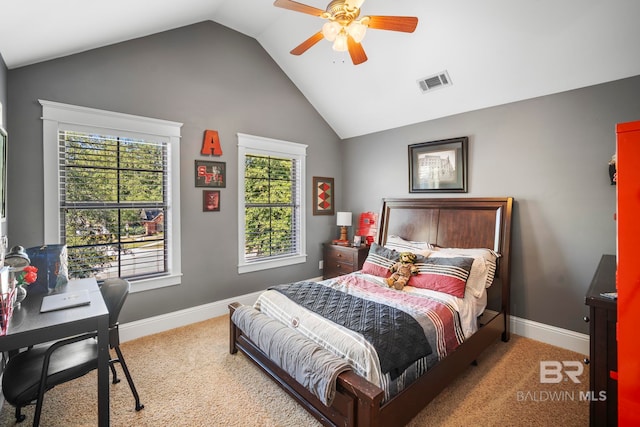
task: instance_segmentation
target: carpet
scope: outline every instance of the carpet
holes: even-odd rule
[[[134,401],[123,374],[120,384],[111,385],[111,426],[258,426],[262,427],[315,426],[321,425],[241,354],[231,355],[229,351],[228,315],[123,343],[121,347],[145,408],[137,413],[134,408]],[[412,427],[439,426],[588,426],[589,405],[584,396],[588,389],[589,380],[587,367],[575,383],[565,375],[559,383],[540,383],[540,361],[581,361],[585,356],[525,338],[513,335],[508,343],[498,342],[479,357],[477,366],[471,366],[408,424]],[[74,381],[61,385],[46,393],[41,422],[41,426],[97,426],[97,393],[95,372]],[[6,403],[0,412],[0,426],[31,425],[34,406],[25,408],[26,420],[21,424],[15,424],[14,408]]]

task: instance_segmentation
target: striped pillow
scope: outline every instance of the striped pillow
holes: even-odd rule
[[[416,264],[419,270],[418,276],[414,276],[409,280],[408,285],[419,288],[422,288],[446,293],[460,298],[464,298],[466,283],[469,276],[474,259],[469,257],[448,257],[446,258],[423,258]]]
[[[470,257],[474,258],[474,264],[469,278],[467,281],[467,287],[473,292],[474,296],[478,298],[484,293],[485,289],[490,287],[493,282],[495,276],[497,265],[497,260],[501,255],[490,249],[480,248],[465,249],[459,248],[439,248],[428,255],[433,258],[440,257]]]
[[[389,268],[399,260],[399,252],[395,251],[396,250],[386,248],[375,243],[372,243],[367,257],[362,268],[362,272],[380,277],[388,278],[391,275]]]

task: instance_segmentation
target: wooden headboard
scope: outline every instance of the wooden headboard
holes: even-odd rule
[[[478,248],[489,248],[507,256],[510,244],[510,229],[512,205],[512,198],[476,198],[432,199],[412,198],[410,199],[384,199],[380,219],[378,243],[383,244],[388,235],[397,235],[408,240],[423,241],[443,247]]]
[[[492,286],[494,292],[499,292],[503,311],[509,313],[511,221],[513,200],[510,196],[503,198],[384,198],[379,222],[378,243],[383,245],[389,235],[396,235],[408,240],[427,242],[442,247],[465,248],[489,248],[501,254],[497,267],[496,276],[501,282],[499,286]]]

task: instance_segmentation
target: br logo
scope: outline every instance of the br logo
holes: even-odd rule
[[[578,361],[540,361],[540,383],[560,383],[565,379],[565,375],[575,383],[580,383],[579,377],[583,372],[584,368],[582,363]]]

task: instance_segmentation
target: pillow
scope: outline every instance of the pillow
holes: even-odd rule
[[[392,249],[386,248],[375,243],[372,243],[367,258],[366,258],[361,271],[364,273],[386,278],[391,275],[389,268],[399,260],[399,252]]]
[[[466,249],[460,248],[438,248],[429,254],[430,257],[447,257],[447,258],[459,256],[463,256],[472,257],[474,260],[471,273],[467,281],[467,286],[472,292],[475,297],[478,298],[483,294],[485,288],[489,288],[493,282],[495,276],[496,266],[496,260],[501,255],[489,249],[479,248]]]
[[[416,265],[419,271],[418,275],[411,278],[408,283],[410,286],[437,291],[449,294],[460,298],[464,298],[466,285],[475,259],[468,257],[428,257],[420,260]]]
[[[403,252],[407,251],[412,252],[427,252],[431,249],[431,245],[426,242],[414,241],[405,240],[404,238],[394,235],[389,235],[384,246],[384,247],[395,250],[399,252]],[[428,254],[424,253],[425,257]]]

